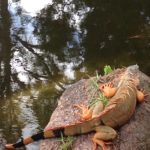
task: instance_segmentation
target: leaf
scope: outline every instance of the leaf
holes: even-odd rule
[[[105,67],[104,65],[104,75],[107,75],[113,71],[113,70],[110,65],[106,65]]]

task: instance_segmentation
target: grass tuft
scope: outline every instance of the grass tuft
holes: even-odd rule
[[[75,138],[73,136],[69,136],[65,137],[62,135],[61,134],[61,139],[60,140],[62,144],[60,145],[59,150],[71,150],[72,148],[73,142]]]
[[[95,99],[95,96],[91,99],[89,103],[89,107],[93,106],[94,105],[99,101],[101,101],[102,102],[104,106],[106,106],[108,102],[108,99],[103,95],[104,94],[100,92],[98,82],[97,84],[98,78],[93,79],[92,77],[91,82],[92,87],[96,90],[95,91],[99,92],[98,93],[98,95]]]
[[[99,87],[98,83],[99,77],[102,75],[98,75],[98,72],[96,72],[96,77],[95,78],[91,78],[91,82],[92,88],[96,89],[94,90],[98,92],[98,97],[94,98],[96,97],[93,96],[89,103],[89,107],[93,106],[94,105],[99,101],[101,101],[102,102],[104,106],[106,106],[108,102],[108,99],[103,95],[104,94],[99,91]],[[113,70],[110,65],[105,65],[103,71],[104,69],[104,75],[107,75],[113,71]]]

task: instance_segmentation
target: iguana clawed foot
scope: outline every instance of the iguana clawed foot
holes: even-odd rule
[[[107,96],[105,97],[110,98],[115,95],[115,94],[117,90],[116,86],[115,88],[113,84],[114,83],[109,82],[109,83],[104,84],[99,87],[99,89],[103,92],[104,96]]]
[[[100,101],[97,102],[93,105],[90,107],[85,106],[81,104],[82,105],[76,104],[73,106],[76,107],[80,109],[81,111],[82,112],[77,114],[81,117],[81,121],[90,120],[90,119],[98,117],[103,112],[104,108],[104,106],[102,102]]]
[[[102,150],[107,150],[107,149],[106,145],[108,144],[112,144],[111,142],[107,142],[114,139],[115,139],[117,135],[117,132],[112,128],[108,126],[101,126],[103,125],[100,126],[96,128],[96,132],[93,138],[92,139],[93,143],[94,141],[94,145],[93,150],[96,150],[97,149],[97,145],[98,145],[102,147]]]
[[[81,111],[82,112],[77,114],[83,119],[81,120],[88,120],[92,118],[92,110],[88,108],[88,107],[81,104],[82,105],[76,104],[73,106],[76,107],[80,109]]]
[[[101,146],[102,150],[108,150],[106,146],[107,145],[109,145],[113,143],[111,142],[105,142],[102,140],[96,139],[92,139],[94,143],[94,146],[92,150],[97,150],[97,145]]]
[[[92,138],[94,139],[92,139],[94,143],[94,146],[92,150],[97,150],[97,145],[100,145],[102,149],[103,150],[107,150],[106,146],[104,141]]]
[[[148,95],[148,93],[147,95],[143,89],[137,89],[137,98],[138,102],[143,102]]]

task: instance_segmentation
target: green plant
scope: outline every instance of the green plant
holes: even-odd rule
[[[65,137],[62,135],[61,134],[61,139],[60,140],[62,144],[61,144],[59,148],[61,149],[59,150],[69,150],[73,148],[71,148],[73,143],[73,142],[75,138],[73,136],[69,136]]]
[[[104,68],[104,75],[106,75],[112,72],[113,70],[110,65],[105,65]]]
[[[108,102],[108,99],[103,95],[104,94],[100,92],[98,82],[100,75],[99,76],[97,71],[96,74],[95,78],[91,78],[91,82],[92,88],[95,88],[93,89],[97,92],[96,96],[97,95],[96,97],[94,93],[89,103],[89,107],[93,106],[94,105],[99,101],[101,101],[102,102],[104,106],[106,106]],[[110,65],[105,65],[103,71],[104,69],[104,75],[107,75],[113,71],[113,70]]]
[[[105,107],[107,105],[109,100],[108,101],[108,97],[107,99],[103,94],[99,92],[98,95],[99,93],[98,100],[99,98],[100,102],[101,100]]]
[[[92,97],[89,103],[89,107],[93,106],[94,105],[99,101],[100,101],[105,105],[103,106],[107,105],[108,101],[108,99],[103,95],[104,94],[99,91],[99,86],[97,82],[98,80],[97,76],[96,78],[91,78],[91,84],[93,88],[94,88],[98,95],[98,97],[97,95],[95,99],[95,96]]]

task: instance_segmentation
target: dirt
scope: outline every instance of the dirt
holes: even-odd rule
[[[150,148],[150,127],[149,123],[150,117],[150,96],[148,96],[144,102],[140,104],[137,104],[137,106],[135,112],[129,122],[127,123],[123,126],[118,129],[117,128],[118,135],[116,139],[112,141],[112,144],[107,146],[109,150],[149,150]],[[77,121],[78,123],[80,118],[77,114],[78,110],[74,108],[74,104],[83,104],[88,105],[89,102],[93,96],[95,92],[91,86],[91,80],[89,79],[82,79],[65,90],[61,97],[60,97],[57,108],[54,111],[46,128],[51,128],[63,126],[76,123]],[[90,133],[90,134],[83,135],[76,137],[73,143],[72,150],[92,150],[93,146],[91,139],[94,133]],[[60,143],[59,139],[51,139],[43,140],[40,145],[40,150],[60,150],[60,146],[61,142]],[[117,69],[112,73],[106,76],[101,77],[99,83],[113,81],[114,85],[118,83],[121,75],[123,73],[125,69]],[[147,94],[150,94],[150,78],[140,71],[136,73],[139,75],[140,81],[139,88],[141,88],[145,90]]]

